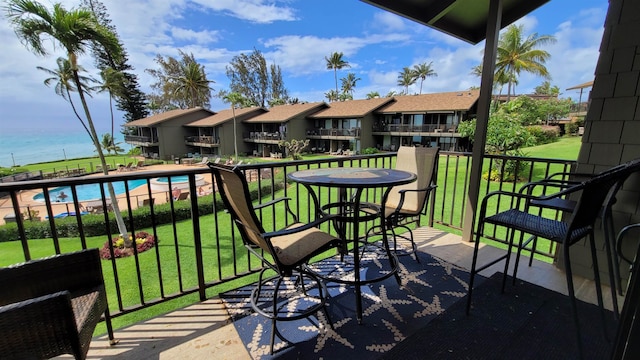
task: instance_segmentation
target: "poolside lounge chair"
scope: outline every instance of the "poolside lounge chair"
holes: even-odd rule
[[[193,164],[196,165],[204,165],[205,165],[205,167],[208,162],[208,157],[203,157],[201,161],[197,163]]]
[[[188,198],[189,194],[189,192],[181,192],[179,196],[176,199],[176,201],[186,200]]]

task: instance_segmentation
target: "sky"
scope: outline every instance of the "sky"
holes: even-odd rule
[[[402,68],[429,62],[437,75],[424,80],[422,93],[465,90],[480,83],[479,78],[471,74],[471,69],[482,62],[484,41],[473,45],[358,0],[102,0],[125,48],[143,92],[148,93],[153,79],[144,70],[159,68],[154,60],[157,55],[179,57],[179,51],[193,54],[197,61],[204,66],[214,94],[221,90],[228,90],[229,80],[224,71],[235,55],[251,53],[255,49],[261,51],[268,63],[280,66],[285,86],[291,96],[307,102],[326,101],[324,94],[335,87],[334,72],[326,68],[325,57],[340,51],[351,67],[338,71],[338,80],[351,72],[358,78],[353,99],[362,99],[373,90],[385,96],[389,91],[402,92],[404,88],[396,84]],[[36,67],[56,69],[56,57],[66,55],[48,40],[44,42],[50,53],[45,57],[33,55],[18,39],[1,9],[0,17],[0,131],[18,132],[33,131],[82,130],[69,104],[43,83],[48,75]],[[558,42],[544,47],[552,56],[546,65],[552,77],[551,84],[561,88],[561,97],[579,98],[579,91],[566,88],[593,80],[608,2],[604,0],[552,0],[516,23],[524,26],[525,34],[554,35]],[[100,134],[110,127],[108,94],[100,93],[89,98],[89,106]],[[519,78],[516,93],[530,93],[545,79],[524,73]],[[79,6],[80,0],[40,0],[49,9],[55,1],[69,9]],[[90,75],[99,78],[91,58],[87,54],[78,60]],[[222,110],[230,106],[218,98],[211,98],[211,111]],[[124,123],[122,114],[116,110],[116,127]],[[419,81],[408,90],[411,94],[420,92]]]

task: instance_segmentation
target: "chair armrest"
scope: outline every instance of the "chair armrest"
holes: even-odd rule
[[[70,353],[79,348],[78,331],[71,303],[71,295],[67,290],[46,295],[14,303],[0,307],[0,353],[10,358],[48,358],[65,353]]]
[[[329,221],[333,220],[339,216],[336,214],[331,214],[320,217],[313,221],[308,223],[304,223],[303,225],[293,228],[284,229],[272,232],[268,232],[263,234],[261,234],[264,238],[268,239],[273,237],[294,234],[311,228],[316,228],[323,223]]]
[[[518,209],[521,207],[522,201],[524,201],[527,207],[531,201],[546,201],[555,199],[580,190],[584,187],[580,185],[576,185],[550,195],[543,196],[539,196],[518,192],[498,191],[490,192],[483,198],[480,209],[480,221],[485,220],[488,201],[495,196],[506,196],[516,200],[515,206],[511,207]]]
[[[268,206],[274,206],[281,202],[285,201],[285,208],[286,212],[290,214],[293,218],[294,222],[298,222],[298,218],[295,214],[291,209],[289,205],[289,201],[292,200],[290,197],[281,197],[283,198],[279,198],[271,200],[267,202],[255,205],[254,206],[254,210],[260,210]]]
[[[403,206],[405,199],[405,194],[409,192],[427,192],[427,194],[424,198],[422,205],[421,203],[421,208],[426,210],[425,205],[428,199],[428,193],[433,190],[436,189],[437,185],[429,185],[428,187],[419,189],[403,189],[397,192],[400,194],[400,199],[396,208],[394,214],[399,214],[403,207]]]

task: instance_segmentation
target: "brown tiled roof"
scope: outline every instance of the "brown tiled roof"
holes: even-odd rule
[[[231,120],[233,120],[233,113],[231,109],[222,110],[214,115],[186,124],[183,126],[196,127],[205,127],[216,126]],[[249,107],[245,108],[235,109],[235,114],[236,118],[248,115],[252,113],[259,114],[267,110],[261,107]]]
[[[244,123],[263,123],[278,122],[276,123],[284,122],[301,115],[313,113],[327,107],[327,104],[323,102],[315,102],[313,103],[282,105],[274,106],[269,109],[269,111],[251,118],[245,120]]]
[[[150,116],[142,119],[138,119],[124,124],[124,126],[131,127],[143,127],[150,126],[170,120],[180,116],[196,112],[201,111],[210,115],[216,114],[216,113],[207,109],[200,107],[194,107],[196,108],[184,109],[179,109],[167,111],[162,113]]]
[[[394,97],[396,101],[385,106],[377,110],[376,113],[389,113],[441,111],[469,110],[477,101],[479,97],[479,90],[466,90],[464,91],[449,92],[428,94],[399,96]]]
[[[350,100],[342,102],[331,102],[327,108],[309,116],[311,118],[360,118],[372,112],[386,104],[394,101],[394,98],[374,98],[376,99],[354,100]]]

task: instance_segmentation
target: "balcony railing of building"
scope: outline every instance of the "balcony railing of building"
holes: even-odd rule
[[[133,172],[113,175],[17,182],[0,184],[0,192],[5,194],[0,210],[14,213],[13,222],[0,226],[0,240],[16,254],[22,254],[15,262],[83,248],[99,247],[106,258],[103,267],[112,317],[117,317],[190,294],[197,294],[201,301],[232,286],[237,287],[239,279],[248,284],[254,280],[249,276],[261,270],[261,264],[248,255],[229,216],[225,211],[208,169],[188,167],[178,170]],[[307,161],[277,161],[259,164],[241,165],[256,201],[262,203],[283,196],[293,198],[293,210],[303,222],[315,217],[310,195],[304,187],[287,181],[286,174],[295,170],[323,167],[367,167],[388,168],[394,166],[395,152]],[[456,233],[462,228],[471,165],[471,154],[442,152],[439,161],[436,191],[430,201],[429,210],[422,223]],[[484,166],[494,172],[518,168],[523,170],[509,180],[493,181],[482,180],[481,196],[492,190],[512,190],[529,180],[555,172],[568,170],[575,162],[558,160],[488,156]],[[122,184],[117,201],[129,233],[138,234],[143,231],[151,235],[157,245],[143,252],[141,246],[130,249],[130,258],[115,258],[123,250],[117,247],[118,229],[105,183]],[[285,219],[283,207],[258,214],[263,223],[276,228],[279,224],[277,219]],[[317,192],[322,201],[333,202],[340,196],[336,191],[318,187]],[[94,186],[97,192],[97,200],[76,200],[86,186]],[[539,244],[537,252],[542,256],[553,257],[556,250],[549,244],[546,248]],[[55,195],[61,187],[68,187],[68,199],[59,203]],[[41,193],[42,202],[37,205],[25,205],[25,199],[31,199],[34,193]],[[382,193],[371,191],[364,194],[366,202],[379,200]],[[177,186],[189,197],[174,197],[170,190]],[[0,266],[9,265],[6,257],[0,260]],[[361,227],[363,233],[372,223]],[[335,231],[327,225],[327,231]]]
[[[124,138],[125,142],[130,143],[130,142],[139,143],[153,143],[157,142],[157,139],[154,139],[150,136],[130,135],[125,135]]]
[[[331,136],[354,137],[360,137],[361,128],[341,129],[343,128],[332,128],[330,129],[311,129],[307,130],[307,136],[316,136],[320,137],[325,136]]]
[[[185,143],[192,144],[198,144],[215,145],[219,145],[220,141],[220,139],[212,136],[185,136]]]
[[[249,140],[258,141],[277,141],[284,140],[285,138],[281,133],[277,132],[248,132],[250,133],[244,135],[244,138]]]
[[[389,124],[382,127],[376,127],[373,131],[380,132],[391,132],[414,133],[456,133],[456,125],[432,124],[413,125],[403,124]]]
[[[578,113],[579,114],[585,114],[588,110],[589,106],[589,102],[582,102],[578,103],[572,103],[570,107],[570,114]]]

